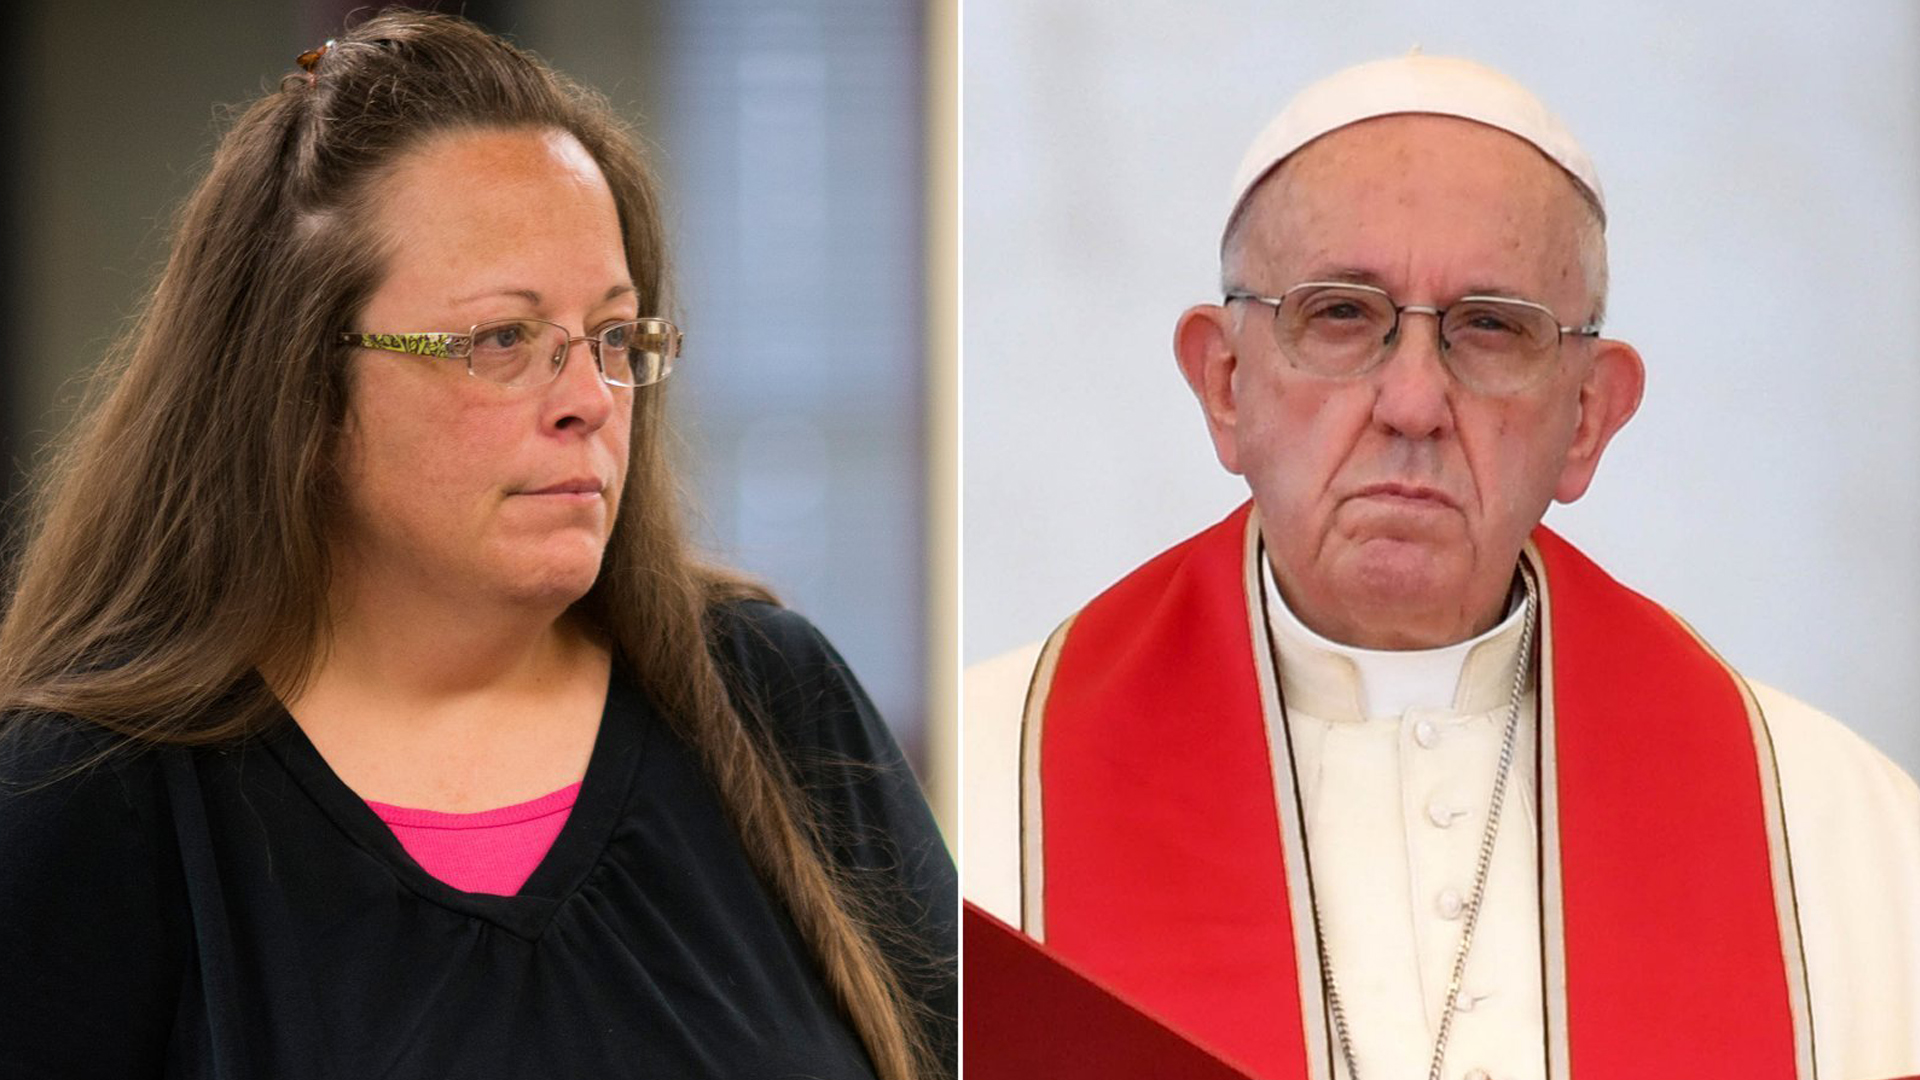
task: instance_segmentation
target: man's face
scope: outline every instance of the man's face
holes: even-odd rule
[[[1260,511],[1271,564],[1286,601],[1307,624],[1334,639],[1377,648],[1416,648],[1463,640],[1498,620],[1520,549],[1552,499],[1570,501],[1583,494],[1606,441],[1633,412],[1642,379],[1638,358],[1624,344],[1567,336],[1541,378],[1521,391],[1497,396],[1474,392],[1454,379],[1443,364],[1434,317],[1410,312],[1388,357],[1367,375],[1341,380],[1297,371],[1277,349],[1272,308],[1244,301],[1195,309],[1184,317],[1175,340],[1183,368],[1206,408],[1221,463],[1247,479]],[[1231,285],[1272,297],[1303,281],[1353,281],[1383,288],[1399,304],[1446,306],[1465,295],[1501,295],[1545,304],[1565,326],[1585,323],[1593,307],[1578,242],[1590,212],[1567,177],[1531,146],[1505,132],[1459,119],[1424,115],[1378,118],[1332,133],[1301,150],[1254,192],[1227,274]]]

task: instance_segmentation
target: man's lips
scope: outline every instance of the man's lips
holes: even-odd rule
[[[1440,490],[1414,484],[1389,482],[1369,485],[1354,493],[1354,498],[1370,498],[1428,504],[1436,507],[1457,508],[1455,501]]]

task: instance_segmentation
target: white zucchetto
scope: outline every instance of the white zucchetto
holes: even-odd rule
[[[1303,89],[1256,137],[1235,174],[1227,221],[1231,223],[1249,193],[1275,166],[1312,141],[1335,130],[1367,119],[1410,113],[1455,116],[1498,128],[1529,142],[1566,171],[1587,192],[1605,224],[1603,189],[1592,161],[1563,124],[1537,97],[1510,77],[1471,60],[1416,54],[1364,63],[1336,73]]]

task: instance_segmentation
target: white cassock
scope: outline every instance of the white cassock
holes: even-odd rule
[[[1448,1076],[1485,1080],[1545,1080],[1537,852],[1538,806],[1533,769],[1533,690],[1522,698],[1519,737],[1480,917],[1458,1001],[1445,1001],[1497,767],[1521,633],[1520,609],[1479,638],[1443,649],[1397,653],[1356,649],[1326,640],[1302,625],[1280,600],[1269,576],[1266,586],[1325,942],[1364,1077],[1426,1076],[1441,1009],[1456,1008],[1446,1056]],[[1775,690],[1752,685],[1775,743],[1807,967],[1818,1074],[1827,1080],[1870,1080],[1920,1074],[1920,788],[1885,757],[1829,717]],[[1040,648],[1037,644],[968,669],[964,713],[963,886],[967,899],[1019,926],[1019,730],[1027,683]]]

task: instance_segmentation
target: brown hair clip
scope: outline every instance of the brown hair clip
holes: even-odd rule
[[[334,44],[334,39],[329,39],[318,48],[304,52],[296,58],[296,63],[305,73],[309,87],[315,86],[317,79],[315,71],[319,62]]]

